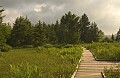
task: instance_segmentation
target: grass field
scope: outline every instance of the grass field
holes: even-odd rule
[[[13,65],[15,65],[17,68],[17,65],[21,64],[22,62],[25,63],[25,62],[30,63],[28,64],[32,66],[36,65],[39,69],[40,73],[40,77],[38,78],[70,78],[73,73],[75,70],[82,53],[82,48],[81,50],[80,46],[76,46],[78,47],[63,48],[59,48],[61,49],[53,47],[49,48],[40,47],[36,48],[28,48],[18,49],[14,49],[8,52],[6,52],[0,53],[0,78],[19,78],[17,77],[11,77],[10,74],[10,64]],[[23,77],[26,78],[32,78],[30,77]]]

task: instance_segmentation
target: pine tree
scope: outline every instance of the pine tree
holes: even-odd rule
[[[48,40],[48,43],[55,44],[57,40],[55,29],[54,27],[56,26],[53,24],[50,25],[50,23],[47,27]]]
[[[56,40],[55,42],[58,43],[60,42],[59,33],[59,29],[60,25],[58,20],[57,20],[54,26],[54,28]]]
[[[10,50],[12,48],[6,44],[7,38],[10,33],[11,28],[7,25],[8,24],[2,23],[2,21],[4,16],[2,16],[2,11],[3,13],[4,9],[1,9],[0,12],[0,51],[5,51],[6,52]]]
[[[114,38],[114,37],[113,33],[111,37],[112,41],[116,40]]]
[[[70,12],[69,12],[66,14],[61,18],[59,30],[60,30],[59,33],[60,37],[59,35],[60,39],[59,37],[60,42],[59,40],[60,44],[62,42],[63,43],[74,44],[79,42],[80,34],[79,29],[80,31],[79,26],[80,26],[79,21],[79,17],[74,14],[73,14]]]
[[[104,42],[111,42],[111,39],[106,36],[103,41]]]
[[[80,20],[81,27],[80,31],[81,35],[80,39],[85,42],[87,42],[88,31],[90,26],[90,23],[88,18],[86,14],[82,15],[82,18]]]
[[[32,29],[31,23],[27,17],[24,17],[20,16],[20,17],[16,19],[14,24],[13,27],[11,35],[11,45],[15,47],[16,46],[30,45],[31,40],[29,39],[31,39],[30,36],[31,27]]]
[[[117,31],[116,41],[120,41],[120,27],[118,33]]]
[[[2,25],[2,21],[4,16],[2,16],[2,12],[6,10],[3,9],[0,9],[0,27]]]
[[[34,35],[34,46],[41,46],[41,45],[44,45],[46,43],[46,35],[45,35],[45,29],[44,28],[45,27],[45,23],[43,24],[41,23],[41,21],[38,22],[37,24],[35,25],[35,27],[34,27],[34,33],[33,34]],[[44,26],[44,27],[43,27]]]
[[[0,12],[0,46],[1,46],[5,45],[6,41],[4,32],[3,27],[3,23],[2,22],[3,18],[2,13],[4,10],[5,9],[1,9]]]
[[[100,38],[104,35],[102,31],[98,29],[97,24],[95,22],[91,24],[87,32],[87,40],[86,41],[90,43],[90,42],[94,41],[92,42],[98,42]]]

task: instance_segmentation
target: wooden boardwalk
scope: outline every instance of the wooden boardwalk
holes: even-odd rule
[[[89,50],[84,49],[83,55],[81,59],[81,62],[77,71],[74,78],[102,78],[101,73],[102,72],[103,72],[104,67],[108,67],[108,68],[112,66],[110,65],[114,65],[120,63],[120,62],[114,62],[100,61],[95,61],[95,60],[92,54]]]

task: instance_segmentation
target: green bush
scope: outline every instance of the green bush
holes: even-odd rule
[[[33,66],[26,62],[24,63],[23,61],[22,63],[18,65],[14,65],[10,64],[10,75],[9,73],[10,77],[11,78],[40,78],[40,72],[38,67],[37,66]]]
[[[106,77],[107,78],[120,78],[120,65],[117,66],[109,68],[111,69],[104,68],[104,73]]]
[[[44,47],[41,46],[36,48],[36,52],[41,53],[42,52],[46,52],[48,50]]]
[[[51,44],[46,44],[44,45],[43,46],[43,47],[48,48],[52,48],[54,46]]]
[[[70,48],[74,46],[71,44],[67,44],[63,46],[65,47],[63,48]]]
[[[8,45],[3,45],[5,46],[0,46],[1,51],[4,52],[8,52],[11,48],[12,50],[12,47]]]
[[[92,53],[93,51],[93,53],[97,59],[101,59],[104,60],[102,59],[107,60],[120,60],[120,50],[119,46],[120,48],[120,43],[91,43],[93,44],[88,44],[84,46],[91,51]]]
[[[0,51],[0,57],[2,57],[2,53]]]
[[[62,48],[66,45],[64,44],[57,44],[55,45],[54,46],[54,47],[58,48]]]
[[[33,48],[35,46],[31,45],[24,45],[21,47],[26,48]]]

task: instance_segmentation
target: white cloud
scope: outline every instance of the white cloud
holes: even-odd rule
[[[34,7],[34,11],[37,12],[41,12],[43,10],[41,9],[47,6],[48,5],[44,4],[36,4]]]
[[[52,10],[52,12],[54,12],[62,10],[65,8],[65,4],[63,4],[58,6],[56,5],[51,5],[50,10]]]
[[[15,19],[23,14],[21,14],[21,13],[16,10],[10,9],[9,10],[7,9],[3,12],[4,13],[2,14],[7,16],[2,20],[5,22],[10,22],[11,24],[14,23]]]
[[[95,21],[98,25],[98,27],[104,31],[106,35],[107,34],[115,33],[117,32],[120,25],[120,21],[119,23],[120,17],[120,0],[34,0],[36,1],[32,0],[0,0],[0,5],[1,5],[6,9],[8,9],[5,12],[6,17],[4,19],[6,23],[6,21],[12,23],[16,18],[17,17],[22,14],[23,15],[27,15],[29,19],[33,22],[35,22],[39,20],[45,21],[47,23],[52,23],[58,19],[60,19],[62,15],[63,15],[67,12],[70,11],[74,13],[79,16],[80,16],[84,13],[86,13],[91,21]]]

